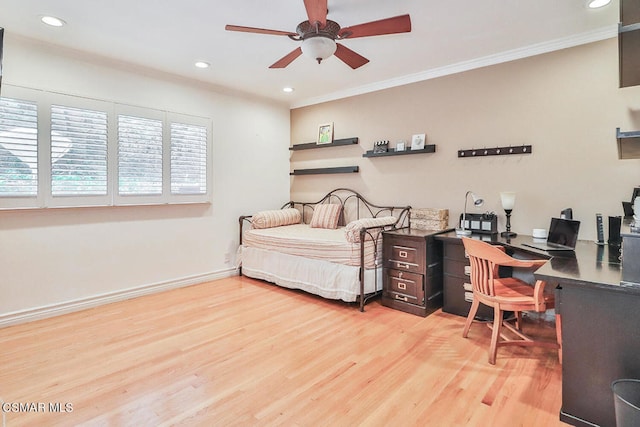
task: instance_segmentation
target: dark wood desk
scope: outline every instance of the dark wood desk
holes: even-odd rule
[[[434,237],[443,242],[443,311],[448,313],[467,317],[471,305],[470,274],[469,260],[465,255],[465,251],[460,238],[455,232],[447,232]],[[498,234],[474,235],[470,237],[486,241],[492,244],[506,245],[508,254],[518,258],[537,259],[548,259],[549,257],[546,253],[522,246],[523,243],[532,242],[532,238],[528,236],[519,236],[509,240],[502,238]],[[504,276],[512,275],[529,282],[533,282],[534,278],[532,273],[512,272],[510,268],[501,267],[500,274]],[[481,304],[475,317],[482,319],[493,319],[493,309]]]
[[[578,426],[615,426],[614,401],[610,383],[619,378],[640,378],[640,287],[620,285],[622,274],[618,247],[599,246],[589,241],[579,241],[573,253],[551,253],[551,259],[534,273],[535,278],[547,281],[549,287],[556,287],[556,309],[562,317],[563,354],[562,377],[562,405],[560,420]],[[505,246],[513,252],[527,256],[547,254],[521,245],[533,239],[527,235],[508,240],[495,235],[489,239],[485,236],[473,236]],[[459,239],[453,232],[438,237],[438,239]]]
[[[614,401],[610,383],[619,378],[640,378],[640,287],[620,286],[622,271],[617,247],[598,246],[591,242],[578,242],[575,257],[554,257],[545,265],[536,271],[535,276],[557,286],[556,308],[562,317],[563,353],[562,380],[562,394],[563,398],[560,420],[578,426],[615,426]]]

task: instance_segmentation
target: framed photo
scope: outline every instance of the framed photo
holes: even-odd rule
[[[319,125],[317,144],[329,144],[333,142],[333,123],[327,123]]]
[[[403,141],[401,141],[396,144],[396,148],[395,151],[405,151],[405,142]]]
[[[426,134],[417,134],[412,136],[411,150],[420,150],[424,149],[426,136],[424,135]]]

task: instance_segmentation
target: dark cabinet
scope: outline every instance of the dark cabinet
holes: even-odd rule
[[[442,306],[442,244],[433,237],[441,232],[435,231],[408,229],[383,232],[383,284],[382,305],[421,316],[426,316]]]
[[[449,313],[467,317],[473,297],[470,281],[470,264],[461,239],[457,238],[448,238],[443,240],[443,311]],[[493,311],[490,307],[480,304],[476,317],[484,319],[493,319]]]
[[[636,0],[620,0],[620,18],[621,22],[619,26],[618,38],[619,50],[619,61],[620,87],[624,87],[640,85],[640,3]]]

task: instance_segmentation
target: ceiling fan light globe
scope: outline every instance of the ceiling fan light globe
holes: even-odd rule
[[[303,40],[301,48],[303,53],[307,56],[318,61],[318,63],[334,54],[337,48],[335,41],[330,38],[322,36],[315,36],[313,37],[309,37]]]

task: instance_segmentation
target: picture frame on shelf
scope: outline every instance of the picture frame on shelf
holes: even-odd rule
[[[406,145],[405,141],[399,141],[396,145],[395,152],[405,151],[406,147]]]
[[[412,136],[411,149],[412,150],[420,150],[424,149],[425,145],[426,135],[424,134],[416,134]]]
[[[327,144],[331,144],[333,141],[333,123],[325,123],[319,125],[317,141],[317,145]]]
[[[384,153],[388,152],[389,145],[389,141],[383,140],[385,141],[377,141],[374,143],[374,147],[373,152],[376,153]]]

